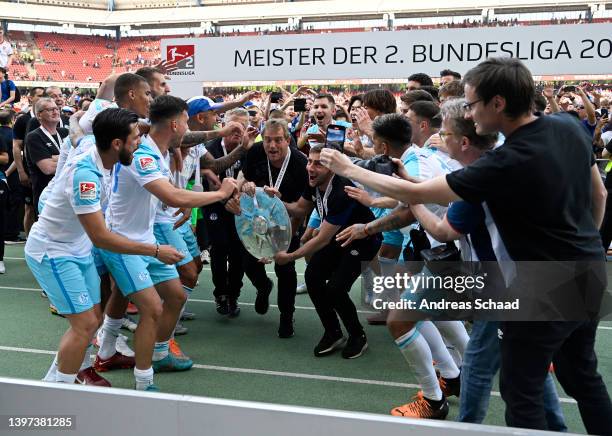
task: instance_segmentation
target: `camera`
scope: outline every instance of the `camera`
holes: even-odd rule
[[[360,167],[376,173],[385,175],[390,176],[397,172],[397,166],[388,155],[378,155],[370,159],[365,160],[356,158],[353,161],[354,164]]]

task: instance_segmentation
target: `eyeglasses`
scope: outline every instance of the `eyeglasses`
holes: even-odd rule
[[[462,104],[463,109],[467,110],[471,110],[472,106],[479,102],[483,101],[483,99],[478,99],[472,102],[466,102]]]

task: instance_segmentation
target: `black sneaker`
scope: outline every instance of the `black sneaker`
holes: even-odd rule
[[[272,282],[270,282],[269,290],[265,291],[257,291],[257,294],[255,302],[255,311],[259,314],[263,315],[267,313],[269,308],[269,296],[272,290]]]
[[[449,379],[451,378],[444,378],[440,376],[438,379],[440,387],[445,397],[455,396],[458,397],[460,396],[460,375],[455,378]]]
[[[294,336],[294,320],[292,316],[286,317],[281,315],[278,331],[278,338],[290,338]]]
[[[228,314],[230,318],[234,318],[239,316],[240,312],[240,307],[238,306],[237,299],[233,298],[229,298],[228,301]]]
[[[216,306],[216,310],[219,314],[224,315],[228,315],[230,311],[229,310],[228,301],[226,296],[222,296],[220,297],[216,297],[215,300]]]
[[[320,341],[314,349],[314,354],[316,357],[320,357],[328,355],[332,353],[343,345],[345,341],[345,339],[341,331],[331,333],[325,332],[323,336]]]
[[[357,336],[349,336],[347,343],[345,347],[342,352],[342,357],[346,359],[354,359],[360,357],[364,353],[368,346],[366,335],[364,334]]]

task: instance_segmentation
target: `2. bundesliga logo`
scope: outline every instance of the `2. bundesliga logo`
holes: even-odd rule
[[[166,59],[169,65],[176,67],[176,70],[170,72],[170,75],[195,75],[195,45],[169,45],[166,49]]]
[[[97,191],[97,186],[95,182],[79,182],[79,198],[82,200],[92,200],[96,199]]]

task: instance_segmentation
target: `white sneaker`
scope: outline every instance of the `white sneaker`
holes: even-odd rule
[[[0,261],[0,274],[4,274],[6,271],[5,265],[3,261]]]
[[[138,325],[137,324],[129,315],[125,315],[122,320],[122,324],[121,328],[128,330],[133,333],[136,329]]]
[[[299,284],[296,289],[296,294],[304,294],[308,292],[307,288],[305,283],[301,283],[303,284]]]
[[[116,351],[128,357],[135,357],[135,352],[127,344],[128,339],[125,335],[119,334],[117,338],[115,347]],[[102,328],[100,328],[96,335],[96,340],[97,344],[94,344],[99,347],[101,343],[102,335]]]
[[[119,334],[119,335],[116,342],[116,347],[115,347],[117,351],[125,356],[129,357],[133,357],[135,356],[135,352],[129,347],[127,343],[128,339],[127,337],[121,334]]]
[[[210,262],[210,254],[208,250],[203,250],[200,255],[201,261],[204,264],[209,264]]]

